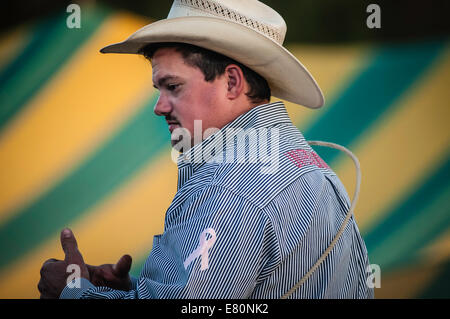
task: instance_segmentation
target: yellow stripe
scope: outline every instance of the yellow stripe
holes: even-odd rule
[[[429,262],[435,262],[433,263],[443,262],[450,259],[450,230],[448,230],[436,240],[421,251],[421,259],[426,260]]]
[[[443,56],[415,86],[409,90],[403,98],[385,115],[378,121],[378,125],[371,130],[364,133],[364,137],[355,145],[351,148],[360,159],[362,171],[362,182],[360,198],[356,208],[356,217],[361,229],[367,228],[373,223],[383,217],[382,213],[386,211],[412,189],[418,183],[426,178],[428,173],[448,154],[450,142],[450,132],[448,128],[448,120],[450,116],[450,110],[448,106],[449,94],[448,85],[450,78],[450,50],[447,50]],[[355,173],[353,163],[346,159],[342,159],[336,167],[336,171],[351,195],[353,193]]]
[[[136,260],[151,251],[153,236],[162,233],[165,213],[176,190],[177,169],[176,164],[171,161],[169,150],[164,155],[148,165],[135,177],[103,202],[99,204],[86,214],[84,218],[70,225],[77,239],[79,248],[83,255],[86,262],[94,265],[108,263],[115,263],[123,254],[128,253]],[[0,298],[34,298],[39,296],[36,286],[39,280],[39,271],[42,264],[46,259],[53,257],[63,259],[63,255],[59,241],[59,234],[55,233],[52,240],[44,244],[9,267],[0,274]]]
[[[52,79],[27,106],[22,113],[8,124],[0,138],[0,214],[0,222],[4,222],[8,215],[46,190],[100,144],[137,109],[152,92],[151,85],[151,69],[146,59],[132,55],[104,55],[98,52],[104,45],[124,39],[133,31],[142,26],[145,22],[127,14],[117,14],[106,21],[97,32]]]
[[[385,274],[381,268],[381,288],[375,288],[375,298],[380,299],[404,299],[417,298],[421,293],[439,273],[441,269],[438,264],[432,263],[427,263],[404,268],[394,272]]]
[[[368,58],[370,47],[356,46],[303,46],[296,45],[288,47],[291,51],[308,69],[317,81],[325,96],[325,104],[320,110],[313,110],[289,102],[285,102],[289,114],[294,123],[304,132],[311,123],[324,112],[326,112],[331,102],[341,90],[345,89],[346,85],[360,72]],[[303,89],[299,87],[299,90]]]
[[[443,269],[443,265],[447,262],[450,256],[450,230],[443,234],[433,243],[423,249],[419,254],[419,258],[420,262],[416,265],[408,267],[404,267],[397,271],[390,273],[381,275],[382,278],[381,289],[376,289],[376,298],[417,298],[430,283],[436,279]]]

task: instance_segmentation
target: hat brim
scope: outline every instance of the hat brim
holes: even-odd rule
[[[265,36],[240,24],[218,18],[208,17],[188,16],[161,20],[141,28],[124,41],[104,47],[99,52],[106,53],[126,53],[137,54],[145,46],[150,43],[173,42],[187,43],[208,49],[217,52],[233,59],[245,65],[259,74],[268,81],[273,96],[285,100],[311,108],[320,108],[324,103],[324,97],[314,78],[298,59],[282,46]]]

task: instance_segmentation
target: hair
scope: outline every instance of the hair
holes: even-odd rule
[[[193,45],[182,43],[151,43],[142,48],[142,49],[138,52],[151,61],[156,51],[162,48],[173,48],[182,55],[184,62],[188,65],[199,68],[203,73],[205,81],[210,82],[214,81],[219,76],[223,75],[227,66],[231,64],[234,64],[240,67],[249,86],[249,90],[246,94],[252,103],[259,103],[265,101],[270,101],[271,93],[270,87],[265,79],[257,73],[240,63],[230,58],[216,52]]]

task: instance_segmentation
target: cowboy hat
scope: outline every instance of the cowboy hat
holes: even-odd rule
[[[257,0],[175,0],[167,18],[145,26],[134,33],[125,41],[107,46],[99,51],[103,53],[130,53],[139,54],[141,49],[149,43],[174,42],[187,43],[217,52],[233,59],[245,65],[266,79],[271,89],[273,96],[311,108],[320,108],[324,102],[324,97],[317,83],[305,67],[283,45],[287,27],[285,21],[276,11]]]

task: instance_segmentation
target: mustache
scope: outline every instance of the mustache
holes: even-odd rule
[[[175,117],[171,116],[166,116],[165,119],[167,122],[174,122],[179,123],[177,119]]]

